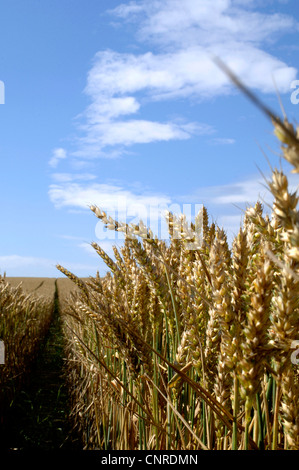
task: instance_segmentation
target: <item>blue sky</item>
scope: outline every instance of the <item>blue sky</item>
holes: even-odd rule
[[[273,135],[271,123],[241,95],[210,59],[216,54],[269,106],[281,116],[274,80],[290,120],[296,120],[299,108],[291,102],[292,84],[298,77],[298,61],[299,5],[297,0],[212,0],[145,0],[124,2],[117,0],[2,0],[0,8],[0,79],[5,87],[5,103],[0,105],[1,204],[0,273],[10,276],[60,276],[55,266],[57,262],[80,276],[94,275],[96,271],[105,272],[105,267],[89,244],[96,240],[110,255],[112,244],[121,245],[121,239],[110,239],[115,233],[103,233],[88,206],[94,204],[125,221],[140,216],[151,224],[159,220],[161,207],[171,209],[206,205],[211,219],[224,227],[231,241],[238,230],[244,208],[255,203],[259,197],[270,202],[260,171],[270,176],[267,158],[274,167],[280,165],[278,143]],[[290,184],[297,186],[296,176],[290,174]],[[290,168],[282,162],[288,174]]]

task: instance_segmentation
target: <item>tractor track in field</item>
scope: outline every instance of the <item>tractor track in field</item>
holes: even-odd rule
[[[78,450],[82,448],[79,438],[74,431],[70,417],[70,405],[64,375],[64,361],[63,356],[64,340],[61,328],[57,283],[56,283],[53,318],[48,332],[40,347],[39,353],[24,384],[15,394],[12,401],[5,410],[0,431],[0,448],[4,450],[16,449],[21,450]]]

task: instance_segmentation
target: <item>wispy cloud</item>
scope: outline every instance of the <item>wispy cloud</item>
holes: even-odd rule
[[[54,168],[57,167],[58,164],[60,160],[65,159],[67,156],[66,150],[62,148],[57,148],[53,150],[53,153],[51,158],[49,161],[49,165]]]
[[[78,131],[80,131],[76,142],[77,148],[72,154],[79,156],[115,157],[123,154],[124,148],[139,144],[145,144],[164,141],[188,139],[195,135],[206,135],[214,131],[213,127],[205,123],[189,122],[183,119],[178,122],[142,119],[139,115],[142,107],[138,93],[143,92],[142,104],[146,100],[154,101],[169,96],[178,85],[172,84],[173,80],[179,80],[178,63],[168,63],[167,56],[158,56],[148,53],[138,56],[131,54],[120,54],[109,50],[99,52],[95,55],[93,65],[88,75],[85,91],[91,102],[87,108],[78,118]],[[138,115],[133,120],[130,115]]]
[[[72,154],[83,157],[87,155],[97,157],[114,158],[125,154],[124,148],[132,146],[136,144],[144,144],[174,140],[185,140],[194,135],[207,135],[213,132],[213,127],[206,125],[201,125],[197,123],[178,124],[170,122],[164,123],[139,119],[140,120],[116,121],[112,121],[102,122],[98,124],[90,124],[85,135],[78,140],[78,149]]]
[[[94,180],[98,177],[97,176],[90,173],[80,173],[76,174],[72,173],[53,173],[51,176],[54,181],[58,183],[67,183],[72,182],[77,180],[84,181],[89,181]]]
[[[201,199],[202,203],[209,206],[214,205],[222,206],[227,205],[243,205],[244,208],[247,205],[254,205],[259,200],[271,206],[273,197],[267,185],[267,181],[271,180],[271,175],[265,175],[265,179],[260,176],[253,176],[253,177],[228,184],[198,188],[196,192],[192,195],[186,195],[180,199],[192,201]],[[295,191],[299,185],[295,174],[288,175],[289,189],[291,191]]]
[[[274,92],[273,75],[280,93],[288,92],[291,81],[295,79],[297,70],[265,50],[265,45],[275,42],[279,35],[298,31],[298,23],[292,17],[278,13],[266,13],[253,10],[253,1],[214,0],[212,15],[210,0],[156,0],[152,2],[143,0],[124,3],[109,12],[110,16],[122,22],[131,21],[136,27],[136,40],[153,48],[145,53],[121,53],[110,50],[103,50],[95,54],[84,91],[90,100],[90,104],[78,118],[78,137],[73,154],[77,156],[112,157],[123,155],[124,149],[133,145],[172,140],[189,139],[195,135],[205,135],[216,129],[205,123],[175,123],[157,113],[157,119],[144,119],[142,113],[148,103],[181,98],[202,101],[235,91],[228,79],[213,62],[212,56],[217,55],[245,81],[247,85],[264,93]]]
[[[223,185],[200,187],[193,193],[177,195],[175,199],[166,194],[159,194],[130,190],[120,186],[103,184],[81,184],[73,183],[62,185],[52,185],[49,192],[50,198],[57,208],[65,207],[69,210],[86,209],[91,205],[96,205],[107,212],[111,217],[123,222],[130,222],[135,219],[136,223],[141,219],[149,224],[154,231],[158,228],[157,221],[164,222],[164,210],[170,210],[176,213],[182,212],[184,208],[189,206],[193,209],[202,204],[206,206],[209,213],[213,215],[219,225],[223,225],[231,234],[238,232],[243,214],[247,207],[252,206],[259,200],[264,204],[265,211],[269,212],[272,202],[272,195],[265,185],[265,181],[259,176],[255,176],[246,180]],[[95,232],[99,239],[109,239],[109,234],[103,232],[101,223],[99,230]],[[290,189],[295,190],[295,179],[290,177]],[[110,239],[115,239],[113,234]]]
[[[233,1],[229,0],[214,0],[212,13],[210,0],[186,0],[182,2],[178,0],[157,0],[153,2],[144,1],[132,1],[120,5],[110,12],[123,20],[132,21],[138,24],[137,30],[140,40],[154,43],[172,48],[184,48],[200,44],[206,47],[217,44],[235,42],[235,46],[246,43],[258,44],[262,41],[270,40],[280,34],[298,30],[298,24],[292,17],[279,13],[267,13],[249,10],[248,7],[259,6],[257,2],[246,0]]]
[[[263,201],[267,204],[271,204],[272,198],[271,194],[265,185],[265,181],[259,176],[254,176],[254,177],[242,180],[238,182],[214,186],[200,187],[193,193],[179,196],[179,200],[186,202],[200,202],[210,208],[223,210],[227,212],[230,209],[237,206],[244,208],[251,205],[254,205],[258,200]]]
[[[297,70],[286,63],[272,51],[277,37],[298,31],[298,22],[290,16],[256,10],[256,3],[251,0],[214,0],[211,14],[211,0],[158,0],[152,1],[140,0],[123,3],[109,12],[110,18],[122,23],[130,22],[134,25],[137,39],[141,47],[138,52],[118,52],[111,50],[101,50],[95,54],[84,91],[89,100],[89,105],[77,118],[77,134],[73,151],[67,153],[81,158],[80,164],[86,159],[96,157],[114,158],[129,153],[132,146],[160,142],[191,139],[195,136],[212,136],[208,142],[215,145],[234,145],[235,139],[228,137],[218,137],[215,127],[208,123],[191,121],[181,114],[176,120],[157,104],[170,100],[183,99],[198,103],[237,92],[230,81],[211,59],[216,54],[251,88],[263,93],[275,93],[273,77],[280,93],[290,92],[290,82],[296,78]],[[140,206],[140,215],[145,214],[144,207],[173,203],[168,194],[149,194],[128,189],[121,185],[99,184],[92,182],[92,175],[78,176],[67,173],[57,173],[53,176],[55,183],[49,187],[49,197],[57,208],[63,207],[71,210],[86,209],[88,205],[95,204],[108,212],[118,210],[121,220],[129,208]],[[252,177],[242,182],[219,186],[198,188],[195,194],[181,196],[180,202],[204,204],[231,227],[238,227],[236,222],[241,212],[236,213],[236,205],[254,204],[259,197],[268,201],[269,193],[263,187],[261,178]],[[151,107],[150,120],[146,113],[149,103]]]
[[[232,138],[215,138],[210,140],[211,143],[217,145],[231,145],[235,144],[236,140]]]
[[[148,207],[152,208],[151,216],[154,217],[154,210],[171,203],[170,197],[164,194],[144,192],[134,192],[121,186],[105,184],[86,184],[71,183],[62,185],[51,185],[49,191],[49,197],[53,204],[58,208],[66,207],[67,208],[87,208],[92,205],[96,205],[113,215],[114,212],[121,219],[126,220],[128,216],[144,218],[148,216]]]

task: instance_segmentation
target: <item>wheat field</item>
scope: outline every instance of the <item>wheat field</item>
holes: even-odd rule
[[[34,289],[41,281],[28,281],[27,288],[23,290],[18,278],[12,281],[0,276],[0,338],[5,346],[5,362],[1,367],[0,385],[5,386],[9,390],[11,384],[13,388],[16,382],[22,381],[30,365],[36,356],[41,339],[43,338],[50,325],[53,311],[53,304],[54,284],[47,287],[46,291],[39,296],[35,294]],[[0,400],[0,405],[5,397],[1,393]]]
[[[94,205],[90,208],[108,229],[125,232],[124,246],[120,249],[114,248],[114,261],[95,243],[91,244],[110,270],[105,278],[94,277],[84,282],[61,266],[57,267],[78,286],[79,290],[63,310],[70,380],[73,387],[74,414],[84,437],[86,449],[119,449],[195,450],[299,449],[299,384],[298,380],[299,272],[299,229],[298,196],[289,190],[287,177],[281,170],[273,169],[271,179],[266,183],[274,198],[271,215],[265,215],[261,201],[246,210],[240,230],[230,248],[224,229],[210,222],[207,207],[199,215],[202,225],[202,241],[195,249],[189,250],[189,242],[198,243],[192,224],[188,227],[184,217],[169,213],[168,222],[171,239],[169,244],[157,239],[143,224],[130,226],[114,220]],[[291,164],[293,172],[299,173],[299,132],[286,120],[273,119],[274,130],[282,145],[282,156]]]
[[[210,221],[208,210],[205,206],[197,216],[201,221],[201,234],[196,233],[194,224],[188,225],[183,215],[167,213],[170,242],[160,241],[143,223],[133,226],[114,220],[95,205],[90,210],[108,229],[125,232],[125,241],[120,249],[114,248],[114,259],[110,258],[97,243],[91,244],[110,270],[105,277],[95,276],[81,279],[61,265],[56,266],[66,279],[33,279],[24,281],[20,279],[0,279],[0,336],[11,350],[2,378],[16,375],[34,353],[36,343],[50,323],[55,284],[58,292],[65,345],[66,380],[72,403],[72,418],[82,438],[84,449],[127,450],[299,450],[299,377],[298,373],[299,279],[299,218],[297,193],[290,191],[287,174],[275,168],[266,184],[274,199],[270,215],[266,215],[261,200],[246,210],[239,232],[230,247],[225,230]],[[299,131],[285,118],[283,122],[271,115],[275,134],[281,143],[281,153],[294,173],[299,173]]]
[[[5,276],[5,280],[7,281],[9,285],[16,288],[20,286],[23,292],[26,292],[28,295],[33,293],[40,297],[44,297],[53,298],[55,290],[55,278],[27,277],[9,277]]]

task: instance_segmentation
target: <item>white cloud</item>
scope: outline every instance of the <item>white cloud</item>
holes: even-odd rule
[[[51,176],[53,180],[59,183],[65,183],[74,181],[78,180],[83,181],[88,181],[96,179],[96,175],[95,175],[88,173],[75,174],[67,173],[53,173]]]
[[[85,185],[74,183],[69,183],[62,185],[50,185],[49,194],[50,199],[57,208],[65,207],[72,208],[83,208],[87,209],[90,205],[95,205],[106,211],[111,215],[116,214],[119,220],[124,220],[129,215],[134,216],[147,217],[148,213],[148,208],[151,207],[153,212],[152,217],[155,210],[158,211],[159,206],[170,204],[171,200],[167,195],[161,194],[152,194],[144,192],[135,193],[129,190],[116,185],[102,184],[93,184]]]
[[[142,107],[140,100],[144,101],[151,100],[168,99],[173,95],[189,93],[186,87],[186,73],[188,77],[188,58],[184,58],[184,53],[177,57],[173,57],[166,54],[157,56],[150,52],[138,56],[131,54],[120,54],[109,50],[99,52],[95,55],[93,66],[89,72],[85,92],[90,99],[91,103],[84,112],[79,116],[81,124],[77,123],[81,134],[76,140],[77,148],[72,155],[80,156],[117,157],[124,153],[124,148],[137,144],[174,140],[188,139],[193,135],[203,135],[213,132],[212,127],[206,124],[195,122],[177,122],[143,119],[138,116],[134,119],[127,119],[130,115],[139,113]],[[189,66],[194,69],[194,57],[191,57]],[[200,69],[203,74],[206,64],[201,64]],[[137,96],[139,92],[143,93],[143,99]],[[225,81],[223,75],[220,80]]]
[[[136,27],[136,40],[147,44],[148,51],[144,53],[121,53],[111,50],[103,50],[96,53],[87,77],[85,92],[91,102],[77,118],[78,134],[72,155],[84,159],[99,157],[112,158],[127,154],[125,149],[134,145],[173,140],[190,139],[194,134],[203,135],[211,133],[212,129],[210,125],[185,121],[184,125],[170,120],[168,116],[162,115],[158,105],[151,120],[144,118],[143,111],[149,102],[153,103],[181,98],[200,101],[236,91],[230,81],[212,60],[212,56],[218,55],[249,87],[265,93],[274,93],[273,76],[280,93],[289,92],[290,83],[296,78],[296,69],[289,66],[280,59],[266,51],[265,46],[269,41],[274,42],[278,35],[298,31],[298,24],[292,17],[278,13],[265,13],[254,9],[254,1],[213,0],[213,6],[209,0],[148,0],[124,2],[108,13],[122,23],[130,20]],[[65,149],[55,149],[50,165],[55,167],[59,160],[66,157]]]
[[[58,165],[59,161],[66,158],[67,156],[65,149],[61,148],[57,148],[53,150],[53,153],[51,158],[49,161],[49,165],[54,168]]]
[[[188,99],[193,103],[236,92],[235,88],[221,70],[216,66],[211,57],[217,55],[251,88],[264,93],[275,93],[273,76],[280,93],[290,92],[290,82],[296,78],[297,70],[287,64],[267,48],[269,44],[273,45],[278,36],[298,31],[298,23],[290,16],[256,10],[257,3],[250,0],[213,0],[213,6],[209,0],[143,0],[123,3],[109,13],[122,22],[130,21],[135,25],[137,40],[146,44],[148,52],[142,53],[116,52],[112,50],[99,51],[95,56],[88,74],[85,92],[90,101],[89,105],[78,118],[78,135],[73,155],[85,159],[93,157],[117,157],[128,152],[131,145],[165,141],[188,139],[195,135],[209,135],[216,131],[211,125],[197,122],[190,122],[184,118],[174,120],[161,113],[158,103],[165,100]],[[49,196],[56,207],[65,207],[71,210],[86,209],[88,205],[95,204],[108,212],[117,210],[122,220],[127,208],[139,205],[141,214],[146,214],[145,205],[172,204],[168,195],[138,193],[117,185],[89,183],[83,184],[72,175],[57,173],[54,177],[56,184],[50,185]],[[254,204],[259,197],[268,201],[270,196],[259,178],[248,178],[246,181],[214,187],[199,188],[196,194],[182,196],[181,201],[203,203],[232,228],[236,228],[239,215],[231,212],[234,205]],[[234,145],[235,139],[218,137],[209,142],[220,145]],[[150,121],[142,114],[148,103],[152,104]]]
[[[260,176],[253,176],[242,181],[215,186],[199,187],[194,193],[178,195],[175,200],[166,194],[149,193],[140,189],[129,190],[119,185],[88,183],[84,184],[72,183],[67,183],[52,185],[49,192],[50,199],[57,208],[65,207],[69,210],[83,209],[87,210],[90,205],[96,205],[117,221],[130,223],[134,220],[137,224],[141,218],[157,235],[164,233],[164,210],[170,210],[176,213],[182,212],[184,208],[190,207],[192,212],[197,206],[204,204],[212,218],[220,226],[224,227],[228,234],[230,241],[239,230],[243,215],[247,207],[254,206],[257,201],[261,201],[264,206],[265,213],[269,213],[273,200],[272,195],[266,186],[265,180]],[[95,236],[99,244],[107,243],[107,247],[102,247],[111,254],[112,242],[123,240],[123,236],[112,231],[104,229],[104,225],[96,219]],[[298,184],[296,176],[291,173],[288,177],[290,191],[295,191]],[[80,247],[88,251],[92,251],[88,245],[81,239]],[[265,175],[268,180],[272,176]]]
[[[225,206],[228,208],[232,208],[236,205],[243,208],[250,205],[254,205],[258,200],[262,200],[270,204],[272,199],[270,192],[265,186],[265,181],[260,177],[253,177],[245,180],[228,184],[213,186],[201,187],[197,189],[195,193],[179,197],[182,200],[188,202],[196,201],[214,209],[221,209],[221,211],[225,210]]]
[[[66,240],[77,241],[82,241],[82,237],[70,235],[65,235],[65,234],[63,235],[57,235],[58,237]]]
[[[268,190],[261,185],[265,184],[263,180],[259,179],[253,179],[249,180],[240,182],[229,185],[224,185],[214,189],[214,194],[211,198],[211,204],[219,204],[223,205],[228,204],[246,204],[250,205],[254,204],[259,198],[265,201],[269,201],[270,194]]]
[[[248,85],[266,92],[274,90],[271,76],[273,72],[281,92],[289,91],[290,81],[297,71],[263,50],[264,42],[275,41],[278,35],[285,34],[298,31],[298,23],[292,17],[278,13],[264,13],[243,8],[253,2],[243,2],[243,6],[229,0],[214,0],[212,6],[210,0],[157,0],[153,2],[144,1],[118,5],[111,13],[118,17],[135,22],[139,39],[150,44],[159,44],[161,52],[155,56],[149,54],[141,58],[135,57],[137,74],[131,85],[136,86],[142,83],[142,71],[147,70],[149,74],[144,86],[157,87],[165,87],[173,91],[176,84],[177,93],[182,85],[188,93],[195,92],[200,95],[210,91],[210,80],[214,85],[215,93],[222,92],[221,88],[226,80],[221,79],[221,72],[213,68],[208,53],[218,54]],[[128,72],[127,59],[124,55],[109,61],[109,67],[117,71],[119,67]],[[138,5],[132,17],[131,11]],[[165,64],[164,68],[159,64]],[[176,75],[176,64],[178,75]]]
[[[90,125],[87,135],[80,140],[80,146],[87,147],[95,153],[101,154],[105,147],[117,146],[118,145],[126,147],[136,144],[142,144],[146,143],[167,141],[175,139],[182,140],[187,139],[194,134],[204,134],[212,132],[212,128],[206,125],[202,125],[190,123],[186,124],[166,123],[162,123],[143,120],[116,121],[108,122],[95,125]]]
[[[242,212],[245,208],[256,203],[258,199],[271,204],[271,196],[269,192],[263,185],[264,181],[260,178],[255,177],[241,182],[224,185],[198,188],[195,193],[178,196],[176,202],[166,194],[151,194],[140,191],[131,191],[117,185],[99,184],[85,184],[69,183],[51,186],[49,192],[50,199],[57,208],[65,207],[71,210],[82,208],[88,209],[89,205],[96,205],[114,219],[129,223],[134,219],[136,223],[141,219],[153,229],[154,233],[158,233],[164,220],[164,210],[168,209],[176,213],[183,211],[183,204],[192,206],[204,204],[215,218],[221,216],[219,220],[229,224],[229,228],[236,230],[238,225],[236,221],[241,220]],[[109,232],[104,233],[102,229],[102,222],[95,231],[97,238],[103,240],[120,238]]]
[[[163,53],[157,54],[149,53],[138,55],[116,53],[112,51],[106,51],[96,54],[95,63],[89,74],[86,92],[96,103],[99,96],[107,95],[107,100],[115,95],[127,95],[143,91],[152,100],[171,99],[179,97],[205,99],[231,91],[233,88],[229,80],[212,60],[212,55],[218,55],[249,86],[265,92],[274,92],[272,76],[274,76],[278,87],[282,92],[289,91],[291,81],[295,78],[296,72],[294,68],[289,67],[278,59],[248,43],[240,42],[236,44],[227,40],[222,43],[219,37],[219,42],[215,43],[212,48],[206,48],[199,44],[169,53]]]
[[[197,125],[200,135],[211,132],[211,126],[185,122],[185,126],[159,118],[150,121],[143,118],[141,114],[146,103],[181,98],[195,100],[207,100],[223,94],[231,93],[234,89],[230,81],[211,59],[215,55],[219,57],[250,87],[266,93],[274,92],[273,76],[280,93],[289,92],[290,82],[296,78],[296,70],[265,50],[263,45],[269,41],[275,41],[277,35],[298,30],[298,25],[291,16],[258,12],[247,8],[253,2],[233,2],[229,0],[213,0],[213,15],[210,0],[156,0],[152,2],[144,1],[123,3],[109,13],[122,21],[132,21],[136,26],[137,39],[144,41],[151,45],[159,43],[159,52],[149,51],[141,54],[121,53],[110,50],[99,51],[94,57],[93,64],[88,74],[85,91],[91,103],[80,117],[82,121],[79,129],[83,132],[77,141],[78,147],[74,155],[83,157],[87,155],[100,157],[121,155],[124,148],[137,144],[191,138],[193,133],[188,131],[188,126]],[[137,116],[133,119],[127,119],[133,115]]]
[[[265,214],[270,214],[273,201],[273,197],[264,178],[260,176],[253,176],[242,181],[215,186],[200,187],[192,194],[181,195],[178,200],[183,203],[192,203],[203,204],[207,209],[212,219],[221,227],[225,228],[229,236],[230,241],[232,241],[233,236],[238,233],[244,212],[247,208],[255,205],[258,200],[263,204]],[[298,179],[296,174],[287,174],[290,192],[298,191]],[[271,180],[271,175],[265,175],[266,181]]]
[[[224,228],[225,231],[227,235],[230,244],[233,240],[235,236],[237,236],[238,233],[243,224],[243,213],[238,212],[240,213],[236,214],[230,215],[221,215],[217,218],[217,222],[218,226]]]
[[[231,145],[235,144],[236,140],[232,138],[215,138],[211,140],[211,143],[218,145]]]
[[[134,121],[118,122],[111,123],[106,126],[106,132],[103,133],[102,140],[103,145],[109,145],[122,144],[126,146],[138,143],[147,143],[157,141],[167,141],[175,138],[180,139],[184,139],[189,137],[189,135],[177,126],[170,124],[164,124],[156,122],[152,122],[143,120],[132,120]]]
[[[136,99],[132,96],[122,97],[106,97],[100,93],[97,93],[97,83],[98,77],[90,72],[89,75],[89,82],[85,91],[90,94],[93,100],[91,104],[87,109],[85,114],[88,118],[88,122],[91,124],[96,124],[104,122],[112,118],[117,118],[120,116],[134,114],[140,109],[140,105]],[[109,95],[109,89],[104,91]]]
[[[266,181],[261,177],[253,177],[253,178],[234,183],[215,187],[203,188],[202,195],[204,197],[208,204],[219,205],[244,205],[254,205],[258,199],[266,204],[271,205],[273,200],[272,194],[268,188]],[[291,174],[292,175],[288,175],[289,189],[291,191],[296,191],[296,183],[299,184],[296,180],[296,176]],[[265,175],[266,180],[271,180],[271,176]],[[197,193],[200,194],[200,189]]]
[[[170,47],[183,47],[198,44],[209,46],[216,43],[221,39],[229,42],[233,40],[237,43],[244,42],[250,42],[257,43],[279,33],[288,32],[297,29],[298,25],[292,17],[278,13],[266,13],[248,10],[247,6],[253,6],[254,2],[250,1],[213,0],[212,6],[210,0],[160,0],[150,2],[145,0],[137,2],[133,1],[128,4],[121,4],[110,12],[123,20],[134,21],[138,25],[137,29],[140,39],[157,43]],[[255,1],[255,7],[259,6]]]

